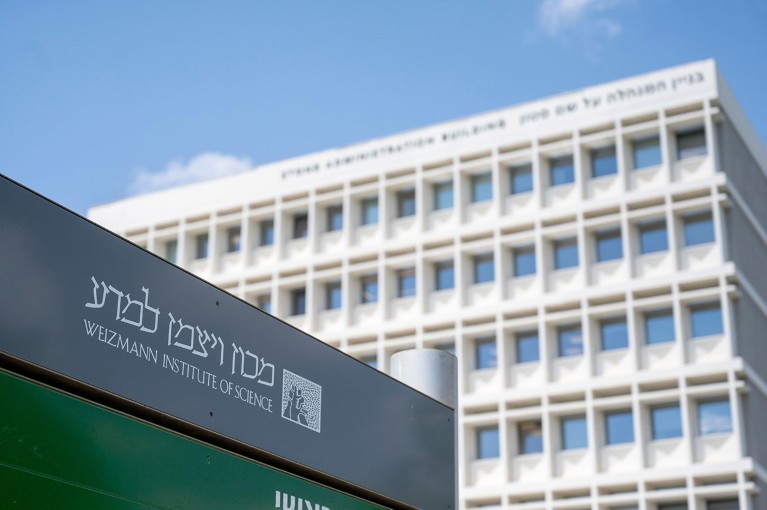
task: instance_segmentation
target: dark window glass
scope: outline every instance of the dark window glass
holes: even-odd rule
[[[706,506],[706,510],[739,510],[740,508],[739,502],[737,498],[733,498],[731,499],[725,499],[708,501]]]
[[[583,340],[580,324],[572,324],[574,325],[561,326],[557,328],[558,346],[558,355],[561,357],[580,356],[583,352]]]
[[[634,433],[632,412],[628,410],[610,412],[605,414],[605,419],[606,443],[609,445],[629,443],[634,442]]]
[[[293,239],[304,238],[308,236],[308,214],[305,212],[301,213],[293,215]]]
[[[456,355],[455,344],[452,342],[447,342],[445,343],[437,344],[434,348],[439,349],[448,352],[454,355]]]
[[[518,423],[518,445],[519,455],[541,453],[543,449],[542,432],[541,421],[528,421]]]
[[[530,192],[533,190],[533,185],[532,164],[525,164],[512,167],[511,170],[511,194],[518,194]]]
[[[492,198],[492,175],[490,171],[478,174],[471,175],[471,202],[477,202],[491,200]]]
[[[449,261],[444,261],[435,263],[435,289],[438,290],[454,289],[454,269],[453,260]]]
[[[365,304],[370,303],[374,303],[378,301],[378,280],[377,275],[368,275],[362,277],[360,281],[361,285],[361,303]]]
[[[627,323],[625,317],[611,318],[600,320],[601,346],[603,351],[622,349],[628,347],[628,332]]]
[[[519,277],[521,276],[532,275],[536,273],[536,260],[535,247],[531,245],[523,247],[515,248],[513,252],[514,276]]]
[[[329,206],[326,210],[326,231],[335,231],[343,229],[343,205],[337,205]]]
[[[685,503],[667,503],[663,504],[659,504],[657,508],[657,510],[687,510],[688,508],[687,504]]]
[[[633,157],[633,169],[640,169],[660,165],[662,161],[659,136],[655,135],[647,137],[639,138],[632,141]]]
[[[715,239],[712,212],[705,212],[686,215],[683,219],[684,235],[685,245],[690,246],[702,244],[713,243]]]
[[[668,405],[651,408],[652,436],[653,440],[657,440],[682,437],[681,420],[680,409],[678,405]]]
[[[178,241],[174,239],[166,242],[165,247],[166,260],[173,263],[177,263],[178,247]]]
[[[304,287],[299,289],[295,289],[291,291],[291,309],[292,315],[301,315],[305,314],[306,308],[306,292]]]
[[[231,253],[240,251],[241,235],[241,226],[235,226],[227,229],[227,252]]]
[[[645,341],[648,345],[673,342],[675,337],[673,313],[671,309],[662,310],[646,313],[644,317],[645,333]]]
[[[703,127],[679,132],[676,135],[677,155],[677,159],[681,160],[686,158],[700,156],[705,156],[707,153],[705,134]]]
[[[436,182],[433,187],[434,210],[448,209],[453,207],[453,183],[451,179],[450,181]]]
[[[540,360],[539,347],[539,338],[537,332],[533,331],[534,332],[528,332],[518,333],[516,336],[516,359],[517,363],[523,363],[536,362]]]
[[[561,418],[562,446],[562,450],[578,449],[587,448],[588,446],[586,419],[585,415],[579,415],[575,416]]]
[[[593,149],[590,151],[591,163],[592,177],[600,177],[617,173],[617,163],[615,146],[611,146],[597,149]]]
[[[723,333],[722,313],[719,303],[707,303],[705,304],[690,306],[690,316],[692,336],[694,338],[718,335]]]
[[[499,432],[497,427],[489,427],[477,429],[477,459],[484,459],[495,458],[499,457],[500,452],[499,441]]]
[[[497,367],[497,357],[496,342],[494,337],[488,337],[486,338],[480,338],[475,341],[476,369],[488,369]]]
[[[560,240],[554,241],[554,265],[556,270],[577,267],[579,263],[578,254],[577,238],[569,238]]]
[[[717,400],[708,400],[698,402],[698,431],[700,435],[729,433],[733,431],[730,407],[730,403],[728,399],[721,399]]]
[[[574,169],[572,156],[571,155],[559,157],[549,159],[550,179],[550,185],[555,186],[567,184],[574,182]]]
[[[415,270],[411,268],[409,269],[404,269],[397,272],[398,288],[398,297],[405,297],[414,296],[416,293],[416,283]]]
[[[202,259],[207,258],[208,254],[208,234],[206,233],[204,234],[200,234],[195,237],[195,259]]]
[[[646,222],[639,225],[640,254],[646,254],[668,250],[668,242],[666,224],[665,220],[655,220],[650,222]]]
[[[274,244],[274,223],[273,219],[268,219],[260,222],[260,235],[259,244],[262,246],[268,246]]]
[[[595,237],[596,241],[596,253],[598,262],[620,259],[623,257],[621,231],[619,227],[607,230],[597,232]]]
[[[361,224],[365,225],[378,224],[378,197],[372,197],[361,200]]]
[[[492,254],[483,254],[473,256],[474,278],[474,283],[477,284],[495,281],[494,280],[494,260]]]
[[[325,308],[328,310],[337,309],[341,308],[342,302],[342,293],[341,282],[337,281],[333,281],[335,282],[330,282],[325,285]]]
[[[406,188],[408,189],[399,190],[396,195],[397,199],[397,217],[405,217],[415,215],[415,188]]]
[[[257,306],[262,310],[267,313],[271,313],[271,295],[262,295],[257,297]]]

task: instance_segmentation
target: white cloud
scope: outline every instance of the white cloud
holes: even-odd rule
[[[174,160],[168,163],[164,169],[156,173],[145,169],[138,170],[133,181],[129,186],[128,191],[130,195],[142,194],[173,187],[211,179],[241,172],[252,168],[251,160],[246,157],[239,158],[234,156],[211,152],[206,152],[193,157],[186,163],[180,160]]]
[[[601,40],[612,39],[622,34],[623,27],[619,22],[608,16],[607,12],[632,0],[543,0],[540,5],[538,16],[539,25],[547,35],[558,39],[568,46],[575,45],[582,48],[587,57],[594,59],[602,46]]]

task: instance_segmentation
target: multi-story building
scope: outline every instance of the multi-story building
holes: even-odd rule
[[[712,61],[704,61],[375,140],[266,165],[238,175],[123,200],[91,209],[93,220],[384,372],[392,354],[408,348],[451,349],[459,357],[459,414],[460,500],[462,508],[608,510],[692,510],[767,509],[767,396],[767,154]]]

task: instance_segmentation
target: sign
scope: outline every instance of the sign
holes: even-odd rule
[[[0,353],[60,374],[279,458],[296,467],[329,476],[345,484],[415,508],[448,509],[454,506],[454,411],[379,372],[47,200],[0,175],[0,286],[4,303],[0,310]]]

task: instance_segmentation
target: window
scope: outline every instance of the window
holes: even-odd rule
[[[300,288],[298,289],[293,289],[291,292],[291,315],[301,315],[305,314],[306,308],[306,293],[305,288]]]
[[[549,158],[550,184],[552,186],[557,186],[567,184],[574,182],[574,172],[573,159],[571,155]]]
[[[596,178],[617,173],[617,162],[615,145],[591,150],[590,153],[592,177]]]
[[[330,232],[331,231],[335,231],[342,230],[343,226],[343,206],[340,204],[327,207],[326,212],[326,230]]]
[[[542,432],[541,421],[528,421],[526,422],[520,422],[517,427],[518,435],[518,450],[520,455],[541,453],[543,450]]]
[[[375,355],[368,355],[360,358],[360,362],[361,361],[369,366],[373,368],[378,368],[377,356]]]
[[[434,209],[437,210],[448,209],[453,207],[453,181],[451,180],[434,183],[433,188],[433,193]]]
[[[688,507],[686,503],[666,503],[664,504],[660,504],[657,506],[657,510],[688,510]]]
[[[706,510],[739,510],[740,508],[738,499],[734,498],[732,499],[728,499],[716,500],[708,501],[706,505]]]
[[[623,257],[621,232],[620,228],[612,228],[606,230],[598,231],[595,236],[596,244],[596,256],[597,262],[602,262],[619,259]]]
[[[454,288],[454,265],[452,260],[436,262],[434,266],[435,272],[435,290],[445,290]]]
[[[701,127],[678,132],[677,131],[676,136],[677,160],[681,160],[687,158],[701,156],[705,156],[707,153],[705,134],[705,130]]]
[[[325,284],[325,310],[341,309],[342,301],[342,290],[340,281],[333,281]]]
[[[729,433],[733,431],[730,407],[730,403],[728,399],[720,399],[716,400],[707,400],[698,402],[698,434],[703,435]]]
[[[492,369],[497,367],[497,354],[495,337],[486,337],[482,338],[478,338],[475,342],[476,369]]]
[[[722,315],[721,308],[719,303],[707,303],[691,306],[690,310],[691,333],[693,338],[721,335],[723,332]]]
[[[378,301],[378,280],[377,275],[367,275],[360,278],[360,292],[361,290],[360,301],[362,304],[375,303]]]
[[[536,330],[531,332],[526,332],[518,333],[515,338],[516,344],[516,363],[525,363],[536,362],[540,360],[539,347],[539,338]]]
[[[397,271],[397,297],[405,297],[414,296],[416,293],[416,286],[415,269],[410,268]]]
[[[479,284],[494,281],[494,263],[493,254],[482,254],[473,256],[474,282],[475,284]]]
[[[492,175],[490,171],[474,174],[470,177],[471,184],[471,203],[490,200],[492,199]]]
[[[626,317],[615,317],[600,320],[601,348],[604,351],[628,348],[628,331]]]
[[[195,237],[195,259],[202,259],[207,258],[208,254],[208,233],[203,233],[205,234],[200,234]]]
[[[500,452],[499,441],[499,432],[497,427],[485,427],[477,429],[477,459],[487,459],[499,457]]]
[[[664,251],[668,250],[668,244],[666,226],[665,220],[655,220],[639,224],[639,235],[640,253],[645,254]]]
[[[632,142],[633,162],[633,169],[639,169],[661,165],[662,159],[659,135],[651,135],[651,136],[634,139]]]
[[[577,267],[579,263],[577,239],[574,236],[573,238],[563,239],[554,241],[554,266],[556,270],[564,269],[573,267]]]
[[[583,415],[578,415],[574,416],[561,418],[562,450],[578,449],[587,448],[588,444],[586,424],[586,417]]]
[[[635,505],[631,505],[627,506],[611,507],[610,506],[609,510],[639,510],[639,507]]]
[[[528,164],[513,166],[510,170],[511,194],[518,194],[531,192],[533,189],[533,184],[532,165],[528,163]]]
[[[260,230],[259,236],[260,234],[259,242],[260,246],[268,246],[274,243],[274,219],[268,219],[260,222],[259,228]]]
[[[405,217],[415,215],[415,188],[408,188],[397,191],[396,195],[397,207],[397,217]]]
[[[175,239],[165,242],[165,257],[168,261],[173,263],[177,263],[178,247],[178,241]]]
[[[446,343],[442,343],[435,345],[435,348],[441,350],[445,351],[451,354],[456,355],[455,344],[452,342],[444,342]]]
[[[609,445],[630,443],[634,441],[633,417],[631,410],[622,410],[605,413],[604,417],[605,423],[606,444]]]
[[[267,294],[263,294],[265,295],[258,296],[256,301],[257,307],[267,313],[271,313],[271,295]]]
[[[682,437],[680,406],[674,405],[659,406],[651,408],[652,440],[658,440]]]
[[[512,253],[513,255],[514,276],[518,277],[536,274],[536,261],[535,246],[531,245],[513,249]]]
[[[378,224],[378,197],[370,197],[362,200],[360,204],[361,208],[361,224],[364,225]]]
[[[227,231],[227,253],[240,252],[241,234],[241,226],[230,227]]]
[[[712,213],[709,211],[685,215],[683,218],[683,225],[685,246],[690,246],[702,244],[713,243],[715,238]]]
[[[671,342],[675,340],[674,324],[673,313],[671,309],[666,309],[645,313],[644,317],[645,335],[645,343],[649,345]]]
[[[583,340],[580,324],[573,324],[571,325],[561,326],[557,328],[558,346],[558,353],[559,357],[580,356],[583,352]]]
[[[293,215],[293,233],[292,238],[295,239],[304,238],[308,236],[308,213],[304,212]]]

